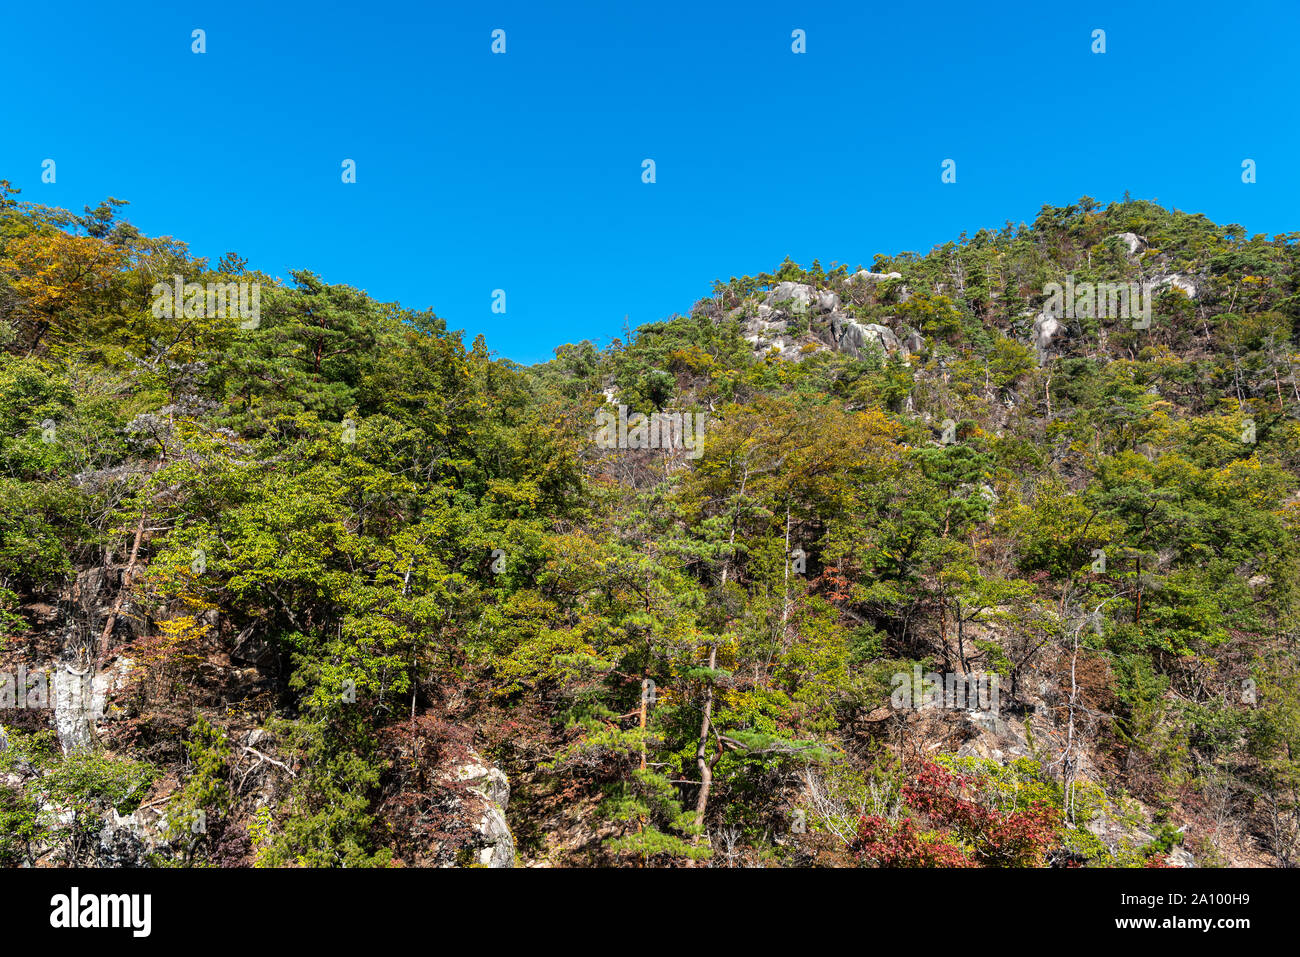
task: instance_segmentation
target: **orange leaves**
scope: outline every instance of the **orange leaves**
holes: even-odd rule
[[[11,241],[6,246],[6,257],[0,261],[0,267],[11,273],[13,287],[22,294],[32,308],[50,314],[73,303],[77,298],[90,290],[103,290],[125,264],[125,253],[98,239],[71,235],[58,230],[42,230]]]
[[[99,239],[72,235],[56,229],[44,229],[8,241],[0,268],[9,275],[11,288],[18,294],[20,314],[34,327],[27,348],[36,349],[50,328],[60,340],[73,335],[103,306],[102,300],[127,264],[127,253]]]

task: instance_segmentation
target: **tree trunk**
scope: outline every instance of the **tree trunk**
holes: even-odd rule
[[[643,773],[647,767],[647,762],[645,742],[645,736],[647,725],[647,709],[648,687],[643,673],[639,717],[639,722],[641,734],[640,751],[640,769]]]
[[[702,723],[696,757],[700,775],[700,788],[696,805],[697,820],[702,824],[706,813],[712,778],[712,767],[706,757],[707,747],[711,725],[711,713],[714,697],[714,687],[711,680],[706,690]],[[708,664],[710,670],[715,669],[717,645],[716,641],[711,643]]]
[[[126,594],[129,588],[132,574],[135,568],[147,516],[149,510],[147,505],[143,508],[136,530],[132,547],[117,596],[99,640],[98,655],[101,661],[106,660],[110,649],[111,636],[114,629]]]
[[[705,690],[703,714],[696,756],[700,777],[700,788],[696,804],[697,822],[703,827],[712,781],[712,765],[706,758],[709,738],[712,729],[711,715],[714,698],[714,685],[711,676]],[[734,544],[738,519],[739,499],[743,499],[748,477],[748,468],[746,467],[739,492],[737,509],[733,513],[733,520],[729,535],[728,552],[723,562],[721,581],[725,601],[725,588],[728,578],[730,557]],[[716,637],[709,645],[708,667],[711,671],[716,668],[717,654],[717,642]],[[699,835],[693,840],[698,843]]]

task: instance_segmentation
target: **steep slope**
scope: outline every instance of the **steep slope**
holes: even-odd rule
[[[174,240],[147,238],[117,217],[115,200],[81,216],[19,203],[0,187],[0,666],[0,864],[418,865],[768,864],[994,866],[1292,863],[1300,846],[1298,575],[1300,236],[1258,237],[1143,202],[1045,207],[1033,224],[979,232],[921,255],[877,256],[871,270],[782,264],[772,273],[721,281],[685,315],[645,326],[605,348],[578,342],[531,370],[491,357],[482,339],[468,347],[441,321],[299,271],[282,285],[230,254],[213,268]]]

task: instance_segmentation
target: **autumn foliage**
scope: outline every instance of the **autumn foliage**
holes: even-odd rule
[[[924,763],[912,780],[902,786],[903,801],[915,816],[892,822],[879,815],[864,815],[860,821],[853,853],[861,864],[892,867],[1016,867],[1040,865],[1060,825],[1059,811],[1038,801],[1023,809],[1004,810],[981,802],[977,780],[947,770],[933,763]]]

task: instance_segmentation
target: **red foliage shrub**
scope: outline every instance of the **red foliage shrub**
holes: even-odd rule
[[[1024,810],[1004,811],[979,802],[973,780],[928,762],[921,767],[914,779],[902,786],[902,795],[908,808],[936,832],[928,838],[921,837],[916,820],[906,816],[893,825],[879,816],[863,816],[852,851],[860,862],[883,866],[915,867],[1014,866],[1039,866],[1059,827],[1059,810],[1038,802]]]
[[[881,817],[873,815],[861,818],[853,851],[855,857],[859,862],[884,867],[973,867],[978,865],[960,847],[938,840],[924,841],[917,832],[915,821],[904,817],[894,825]]]

